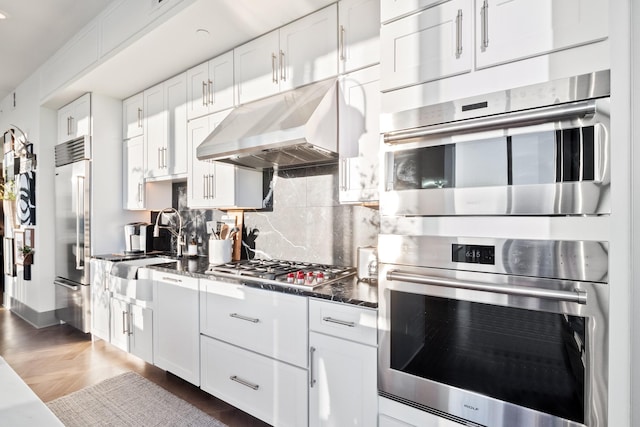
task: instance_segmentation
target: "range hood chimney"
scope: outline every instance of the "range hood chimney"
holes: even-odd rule
[[[240,106],[233,110],[196,149],[197,158],[201,160],[215,160],[258,169],[276,167],[280,169],[315,164],[328,163],[337,161],[338,117],[338,97],[337,80],[330,79],[299,88]]]

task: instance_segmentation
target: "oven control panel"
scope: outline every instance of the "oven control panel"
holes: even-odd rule
[[[477,245],[452,244],[452,262],[495,265],[495,246]]]

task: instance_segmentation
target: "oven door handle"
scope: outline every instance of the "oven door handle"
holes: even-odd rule
[[[388,132],[384,134],[384,143],[399,143],[418,138],[432,137],[457,133],[476,132],[495,129],[501,129],[509,127],[521,127],[544,123],[557,120],[573,118],[580,118],[592,115],[596,112],[596,100],[588,100],[530,110],[520,111],[504,114],[465,120],[457,122],[439,124],[409,129]]]
[[[578,290],[570,291],[561,291],[542,289],[536,289],[525,287],[517,287],[464,281],[419,275],[405,272],[398,270],[389,270],[386,275],[387,280],[392,281],[402,281],[420,284],[428,285],[481,291],[545,299],[557,301],[583,304],[587,304],[587,296],[586,292]]]

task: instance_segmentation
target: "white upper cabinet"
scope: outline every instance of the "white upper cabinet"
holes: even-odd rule
[[[442,2],[444,0],[380,0],[380,14],[381,22],[384,23],[403,16]]]
[[[143,123],[143,106],[144,102],[143,93],[139,93],[123,101],[123,139],[127,139],[142,135],[144,130]]]
[[[608,37],[608,2],[599,0],[564,0],[560,1],[546,0],[513,0],[509,1],[483,0],[476,2],[475,18],[476,22],[476,58],[478,68],[509,62],[597,41]]]
[[[186,113],[187,89],[186,72],[175,77],[144,91],[144,106],[145,128],[144,137],[146,149],[146,178],[161,178],[187,174],[187,117]]]
[[[339,199],[341,203],[370,203],[378,201],[380,138],[379,130],[380,98],[379,84],[380,68],[378,65],[343,75],[340,79],[340,88],[343,101],[340,105],[339,116],[340,123],[339,132],[339,154],[340,158],[339,169]]]
[[[144,141],[142,135],[128,139],[123,142],[123,199],[124,209],[129,210],[141,210],[145,208],[144,199]]]
[[[472,35],[473,8],[471,0],[453,0],[390,23],[381,27],[381,91],[400,88],[471,71],[473,54]]]
[[[338,71],[337,56],[338,35],[337,30],[337,6],[333,5],[302,18],[234,49],[234,69],[238,103],[242,104],[297,87],[337,75]]]
[[[378,63],[380,59],[380,46],[379,42],[380,26],[380,0],[341,0],[339,4],[339,54],[340,72],[347,72]]]
[[[233,207],[262,208],[262,175],[260,171],[246,169],[219,162],[198,160],[196,156],[197,147],[221,122],[232,110],[227,110],[189,121],[188,127],[189,151],[188,197],[187,201],[189,208],[229,208]]]
[[[207,62],[194,67],[187,71],[188,106],[187,113],[188,120],[230,108],[234,106],[234,80],[233,51],[230,51]]]
[[[64,142],[84,135],[91,135],[91,94],[87,93],[74,101],[58,110],[58,143]]]

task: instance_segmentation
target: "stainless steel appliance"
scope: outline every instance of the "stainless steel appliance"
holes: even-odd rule
[[[386,115],[381,117],[381,130],[384,134],[384,186],[380,200],[380,213],[384,215],[583,215],[610,213],[610,181],[609,70],[570,78]]]
[[[499,427],[576,426],[602,427],[607,424],[608,373],[608,246],[607,242],[502,239],[430,236],[396,233],[391,226],[379,235],[379,391],[381,395],[468,425]]]
[[[90,332],[90,313],[91,302],[90,298],[89,263],[91,238],[90,234],[91,170],[91,141],[89,135],[79,138],[55,146],[55,225],[56,229],[55,252],[56,317],[85,332]]]
[[[337,162],[338,102],[337,79],[329,79],[243,105],[233,110],[197,148],[197,157],[201,160],[216,160],[257,169],[277,167],[282,168],[304,165]]]
[[[144,222],[135,222],[124,225],[125,245],[125,253],[143,253],[153,251],[153,228],[152,224]]]
[[[252,259],[237,261],[219,265],[211,265],[204,273],[213,274],[220,277],[226,277],[255,283],[270,284],[301,289],[309,289],[347,279],[356,275],[356,268],[292,261]]]

